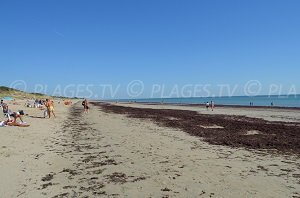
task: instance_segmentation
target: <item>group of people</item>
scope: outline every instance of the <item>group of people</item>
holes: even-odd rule
[[[206,107],[207,111],[208,111],[210,107],[212,111],[214,111],[215,105],[213,101],[209,102],[211,103],[207,102],[206,103]]]
[[[13,126],[24,126],[28,125],[23,121],[23,118],[22,118],[25,114],[23,110],[21,110],[14,112],[10,110],[8,105],[2,100],[1,101],[0,106],[2,109],[4,116],[8,119],[5,121],[1,121],[0,124],[2,126],[8,125]],[[18,118],[21,122],[18,123],[17,120]]]
[[[5,125],[12,126],[30,126],[25,122],[23,121],[23,117],[25,114],[23,110],[15,111],[10,110],[8,104],[1,100],[0,107],[1,108],[5,118],[7,118],[8,119],[4,121],[0,121],[0,126],[7,126]],[[52,114],[55,118],[56,116],[54,110],[54,103],[52,100],[48,99],[44,100],[37,100],[36,99],[35,104],[37,108],[40,108],[45,105],[46,109],[44,112],[44,118],[48,117],[51,118]],[[18,118],[21,121],[19,122],[18,123]]]
[[[30,126],[25,122],[23,121],[23,117],[25,114],[23,110],[21,110],[14,112],[11,110],[9,108],[8,104],[4,103],[3,99],[2,101],[1,99],[0,107],[2,110],[4,115],[7,120],[5,121],[0,121],[0,126],[7,126],[5,125],[14,126]],[[50,99],[45,99],[47,100],[35,100],[35,107],[38,108],[43,108],[43,106],[45,107],[44,116],[44,118],[49,117],[50,119],[53,115],[54,119],[56,116],[54,110],[54,101]],[[84,113],[89,113],[89,104],[86,98],[82,103],[82,105],[84,109]],[[19,118],[20,122],[16,122]]]
[[[55,119],[56,116],[54,110],[54,101],[50,99],[42,100],[40,100],[36,99],[34,103],[34,107],[37,108],[44,109],[45,107],[44,114],[44,118],[48,117],[51,118],[52,114]]]
[[[41,108],[44,104],[46,101],[42,100],[40,100],[36,99],[34,102],[34,107],[37,108]]]
[[[54,101],[49,99],[45,99],[47,100],[42,104],[46,107],[46,110],[44,112],[44,117],[45,119],[48,115],[49,118],[51,118],[51,113],[54,117],[55,118],[56,116],[54,110]]]
[[[54,110],[54,101],[50,99],[43,100],[39,100],[37,98],[34,102],[34,105],[30,105],[30,103],[26,103],[25,106],[30,107],[38,108],[42,110],[45,109],[44,112],[44,118],[48,117],[51,118],[52,114],[55,118],[56,116]]]

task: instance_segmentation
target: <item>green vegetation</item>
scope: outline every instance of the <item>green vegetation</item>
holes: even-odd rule
[[[49,98],[70,99],[80,99],[78,98],[72,98],[60,96],[51,96],[40,93],[29,93],[19,90],[3,86],[0,86],[0,98],[2,98],[8,96],[17,99],[42,99]]]
[[[39,93],[27,93],[23,91],[18,90],[3,86],[0,86],[0,98],[5,97],[7,96],[12,97],[16,99],[25,99],[23,98],[29,99],[34,98],[38,99],[42,99],[48,97],[50,97],[49,96]]]

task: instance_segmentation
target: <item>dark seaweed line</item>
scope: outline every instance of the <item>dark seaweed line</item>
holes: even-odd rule
[[[99,164],[93,165],[95,164],[94,160],[99,160],[103,161],[105,157],[99,154],[93,156],[94,148],[95,141],[91,140],[90,144],[81,142],[83,141],[86,135],[94,134],[93,128],[89,126],[87,122],[83,118],[83,111],[80,105],[76,104],[70,108],[69,113],[61,129],[58,133],[60,133],[59,141],[54,142],[56,146],[54,151],[58,154],[67,159],[73,158],[71,157],[75,155],[81,160],[77,161],[74,161],[72,169],[62,167],[62,171],[52,174],[54,175],[47,175],[41,179],[46,181],[54,178],[50,176],[62,174],[67,177],[68,180],[75,180],[78,184],[75,186],[63,186],[63,193],[53,196],[53,198],[64,197],[83,197],[84,194],[92,194],[95,196],[105,195],[103,189],[104,185],[102,180],[98,180],[98,177],[93,177],[94,173],[98,176],[103,172]],[[44,188],[41,189],[49,188],[53,185],[61,185],[59,184],[54,184],[50,183],[43,184]],[[79,176],[80,178],[75,178],[75,176]],[[86,153],[90,153],[89,155],[85,155]]]
[[[266,121],[262,119],[252,118],[241,116],[217,115],[212,115],[200,114],[195,111],[179,110],[151,109],[116,106],[105,103],[92,103],[92,104],[101,108],[105,112],[109,113],[126,114],[128,117],[146,119],[150,119],[159,125],[162,126],[180,129],[194,136],[201,137],[206,141],[211,144],[228,146],[236,148],[241,147],[252,149],[268,149],[270,152],[276,150],[280,153],[287,154],[300,154],[300,123],[276,122]],[[201,126],[214,126],[212,125],[222,126],[222,129],[210,128],[204,128]],[[249,131],[259,131],[259,134],[249,135],[245,135]]]

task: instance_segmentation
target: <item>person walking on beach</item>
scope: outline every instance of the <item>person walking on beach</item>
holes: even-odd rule
[[[214,109],[215,105],[213,101],[211,101],[211,110],[214,111]]]
[[[88,114],[89,112],[89,108],[87,99],[85,99],[82,103],[82,104],[84,108],[84,113]]]
[[[54,112],[54,102],[52,100],[48,99],[46,99],[46,103],[45,106],[46,106],[49,118],[51,118],[51,112],[53,115],[55,119],[56,117],[56,116]]]

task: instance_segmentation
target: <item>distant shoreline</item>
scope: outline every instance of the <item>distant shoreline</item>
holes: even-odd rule
[[[213,101],[217,106],[228,107],[236,107],[240,108],[240,107],[244,108],[248,107],[255,108],[272,108],[281,109],[285,108],[292,109],[300,109],[300,95],[293,96],[289,95],[290,96],[273,96],[240,96],[226,97],[228,96],[220,97],[184,97],[180,98],[176,97],[172,98],[154,98],[118,99],[112,99],[106,101],[119,102],[134,102],[144,104],[166,104],[177,105],[200,106],[204,105],[208,102]]]
[[[125,102],[119,101],[121,102],[115,101],[103,101],[92,100],[95,102],[113,103],[128,104],[134,104],[153,105],[164,105],[169,106],[167,105],[174,106],[184,106],[197,107],[197,106],[201,107],[205,107],[205,104],[179,103],[169,103],[151,102],[139,102],[135,101],[131,102]],[[300,110],[300,107],[293,107],[275,106],[256,106],[238,105],[229,105],[215,104],[215,108],[221,107],[226,108],[226,107],[235,108],[240,108],[259,109],[279,109],[296,110]]]

